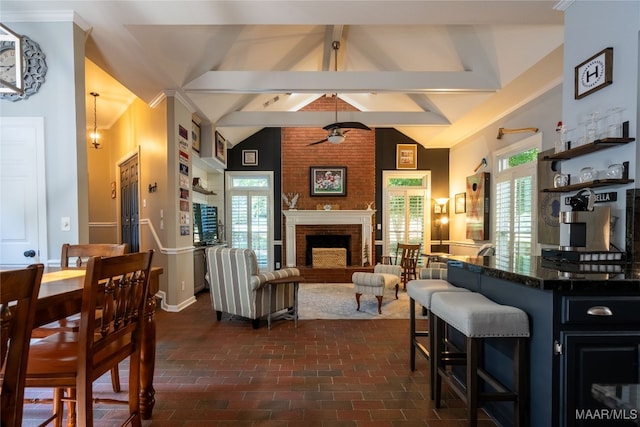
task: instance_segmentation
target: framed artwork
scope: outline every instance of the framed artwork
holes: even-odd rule
[[[242,165],[245,166],[257,166],[258,164],[258,150],[242,150]]]
[[[222,135],[217,131],[215,133],[215,157],[222,162],[226,164],[226,141]]]
[[[397,144],[396,149],[396,169],[417,169],[417,144]]]
[[[201,129],[199,124],[194,121],[192,121],[192,128],[191,135],[192,145],[192,149],[198,153],[200,153],[201,137]]]
[[[489,226],[490,216],[490,173],[484,172],[466,177],[466,195],[465,197],[467,206],[466,231],[466,238],[474,240],[490,240]]]
[[[179,132],[178,132],[180,137],[186,140],[188,140],[188,136],[189,136],[187,129],[185,128],[181,125],[179,125]]]
[[[574,87],[575,91],[574,99],[579,99],[584,97],[613,83],[613,48],[609,46],[575,67]]]
[[[455,195],[455,213],[457,214],[466,212],[466,193],[459,193]]]
[[[338,167],[330,166],[312,166],[310,169],[310,196],[346,196],[346,178],[347,168],[343,166]]]

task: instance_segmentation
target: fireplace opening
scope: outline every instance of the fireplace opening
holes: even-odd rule
[[[351,256],[351,235],[306,235],[306,243],[305,262],[306,266],[311,266],[313,262],[312,257],[313,248],[342,248],[346,249],[346,256],[347,264],[350,264]]]

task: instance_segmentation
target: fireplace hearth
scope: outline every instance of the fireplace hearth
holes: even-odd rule
[[[306,235],[306,246],[305,265],[310,266],[313,264],[312,259],[313,248],[342,248],[346,249],[346,255],[347,264],[350,264],[351,256],[351,235],[326,235],[322,234],[320,235]]]

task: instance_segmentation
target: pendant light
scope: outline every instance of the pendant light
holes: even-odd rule
[[[99,135],[97,129],[97,97],[100,96],[99,93],[95,92],[90,92],[90,93],[94,98],[94,124],[93,131],[90,136],[91,140],[91,144],[93,148],[98,149],[102,148],[99,142],[98,143]]]

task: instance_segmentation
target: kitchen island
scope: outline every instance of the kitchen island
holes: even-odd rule
[[[633,413],[628,414],[630,419],[593,419],[583,415],[606,407],[592,396],[592,384],[640,384],[640,264],[591,264],[585,265],[550,261],[541,257],[506,259],[498,257],[468,257],[448,256],[448,282],[478,292],[499,303],[522,308],[529,316],[531,333],[530,346],[530,425],[534,427],[561,426],[625,426],[638,425]],[[485,344],[485,368],[508,386],[512,386],[512,349],[503,341],[496,339]],[[505,403],[494,403],[484,406],[488,413],[501,425],[512,425],[512,405]]]

